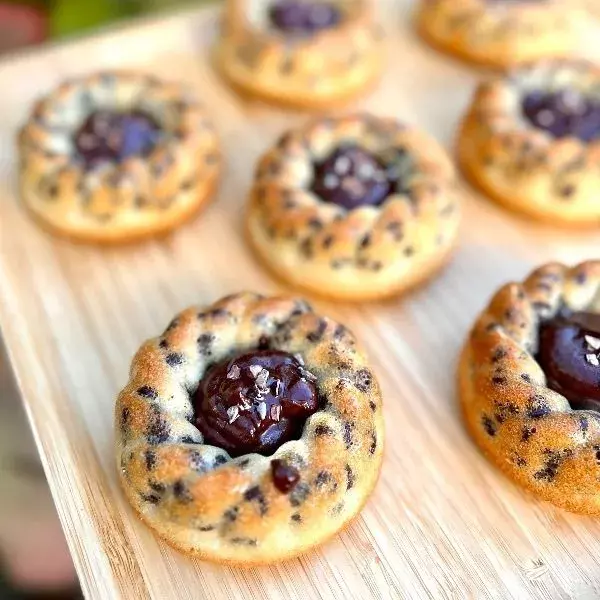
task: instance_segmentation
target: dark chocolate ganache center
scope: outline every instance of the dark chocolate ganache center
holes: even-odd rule
[[[311,190],[323,200],[340,205],[349,210],[365,205],[377,206],[383,203],[388,196],[402,191],[402,169],[403,159],[406,153],[403,149],[393,149],[386,158],[379,157],[356,145],[349,145],[338,148],[323,161],[314,165],[314,173]]]
[[[269,350],[255,350],[216,364],[208,370],[200,383],[194,399],[195,423],[204,436],[205,443],[223,448],[233,457],[249,453],[271,454],[285,442],[300,438],[306,419],[320,408],[314,375],[304,368],[301,358],[281,351]]]
[[[274,27],[285,33],[312,34],[322,30],[333,28],[341,21],[341,13],[338,7],[331,3],[324,2],[295,0],[280,0],[269,7],[269,19]]]
[[[155,146],[161,133],[161,129],[157,122],[149,115],[140,111],[135,111],[123,113],[106,110],[100,110],[91,113],[78,129],[74,136],[74,143],[78,154],[88,168],[93,167],[102,162],[113,162],[120,163],[133,155],[147,156]]]
[[[522,109],[526,119],[536,127],[549,133],[556,138],[575,137],[587,142],[600,138],[600,101],[589,97],[574,89],[564,89],[559,91],[549,92],[533,92],[524,97]]]
[[[540,334],[538,360],[547,377],[548,387],[565,396],[574,409],[589,410],[600,410],[600,314],[587,312],[577,312],[569,314],[563,313],[542,324]]]

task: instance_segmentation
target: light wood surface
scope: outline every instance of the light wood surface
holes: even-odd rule
[[[459,417],[455,389],[456,355],[471,323],[495,288],[507,280],[521,278],[535,265],[550,258],[573,262],[598,255],[598,233],[564,233],[523,221],[485,201],[465,187],[465,217],[456,257],[443,275],[412,295],[387,302],[352,307],[315,300],[319,309],[351,325],[369,351],[384,391],[387,441],[384,469],[374,496],[356,521],[326,546],[299,559],[279,565],[249,570],[226,568],[184,558],[160,542],[134,516],[118,489],[113,456],[112,410],[116,393],[126,380],[130,359],[141,341],[160,332],[174,313],[188,305],[207,303],[242,288],[273,292],[282,290],[251,257],[241,236],[241,212],[256,158],[286,126],[305,118],[238,99],[218,80],[207,61],[218,14],[209,8],[13,59],[0,67],[0,324],[66,536],[87,597],[100,599],[281,598],[411,598],[588,599],[600,597],[600,520],[571,515],[525,496],[481,457],[465,433]],[[189,80],[212,110],[227,156],[227,171],[217,200],[199,219],[166,240],[120,249],[98,249],[56,240],[39,230],[17,204],[14,134],[34,98],[67,76],[99,67],[139,66],[158,75]],[[360,105],[382,114],[394,115],[429,130],[451,149],[455,127],[481,74],[427,49],[411,32],[409,0],[381,3],[391,33],[391,61],[385,81]]]

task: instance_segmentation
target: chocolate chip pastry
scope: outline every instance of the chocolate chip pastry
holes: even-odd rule
[[[600,225],[600,205],[597,200],[600,190],[600,172],[598,165],[600,154],[600,69],[584,61],[543,62],[520,70],[507,77],[481,84],[461,127],[458,140],[459,161],[467,177],[488,196],[508,207],[535,218],[561,225]]]
[[[464,347],[459,369],[460,393],[465,420],[471,434],[484,453],[514,481],[538,497],[571,511],[583,513],[600,513],[600,294],[600,260],[569,268],[559,264],[548,264],[536,270],[522,283],[512,283],[500,288],[478,319]]]
[[[575,49],[585,24],[584,14],[575,0],[421,0],[417,16],[417,26],[422,37],[435,47],[471,62],[502,69],[548,57],[567,56]]]
[[[221,162],[218,140],[204,110],[185,87],[136,72],[103,72],[65,82],[36,104],[18,139],[21,198],[35,219],[53,232],[86,242],[119,243],[168,232],[194,214],[211,196],[216,184]]]
[[[224,77],[235,87],[245,93],[278,103],[308,109],[321,109],[353,99],[376,81],[382,72],[383,58],[382,32],[375,19],[373,0],[228,0],[224,12],[221,35],[217,48],[217,64]]]
[[[247,216],[248,237],[261,261],[280,277],[295,285],[323,295],[351,300],[365,300],[396,294],[429,277],[447,261],[455,241],[459,219],[459,202],[453,167],[443,149],[429,136],[393,120],[363,114],[332,119],[318,119],[301,128],[286,133],[260,161],[250,195]]]
[[[359,511],[375,486],[381,464],[384,434],[380,388],[363,353],[346,327],[314,313],[305,301],[243,293],[225,298],[207,308],[191,308],[177,315],[162,335],[145,343],[133,359],[129,381],[120,394],[116,406],[116,450],[121,483],[130,503],[143,521],[175,548],[208,560],[245,565],[273,562],[289,558],[325,541],[349,522]]]

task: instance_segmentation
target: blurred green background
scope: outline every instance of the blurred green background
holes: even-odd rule
[[[205,3],[210,0],[0,0],[0,54],[53,39],[59,39],[69,36],[87,33],[95,28],[120,20],[148,14],[158,11]]]

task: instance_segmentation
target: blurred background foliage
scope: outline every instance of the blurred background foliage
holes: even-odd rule
[[[210,0],[0,0],[0,53],[13,51],[20,48],[41,43],[48,40],[87,33],[95,28],[104,26],[112,22],[149,14],[154,12],[197,4],[206,3]]]

